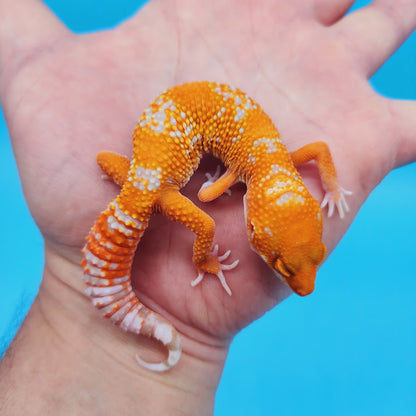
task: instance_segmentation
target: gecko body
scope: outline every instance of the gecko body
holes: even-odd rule
[[[248,237],[252,247],[276,273],[283,280],[299,295],[307,295],[313,291],[317,267],[325,258],[325,246],[321,241],[323,223],[321,208],[317,200],[309,194],[295,166],[313,159],[317,162],[325,191],[324,204],[329,205],[330,214],[336,206],[341,215],[348,209],[345,199],[346,191],[339,187],[334,166],[327,146],[322,142],[310,144],[292,153],[287,151],[275,126],[258,104],[240,90],[227,85],[208,82],[194,82],[174,87],[161,94],[143,113],[133,133],[133,155],[131,160],[112,152],[102,152],[97,157],[98,163],[107,175],[122,187],[121,192],[98,217],[89,234],[83,252],[84,281],[87,285],[86,293],[100,312],[124,330],[157,338],[168,348],[169,357],[161,363],[148,363],[137,357],[140,364],[152,370],[163,371],[172,367],[179,359],[181,351],[179,336],[173,326],[166,320],[143,305],[131,289],[130,274],[135,250],[152,214],[157,211],[185,225],[196,234],[193,250],[193,261],[198,273],[192,285],[199,284],[207,272],[216,275],[227,292],[232,294],[223,273],[237,266],[237,262],[227,265],[222,263],[230,253],[219,256],[217,247],[213,248],[215,225],[213,220],[179,192],[195,171],[204,153],[210,152],[222,160],[227,170],[220,178],[216,175],[202,187],[198,195],[202,201],[210,201],[218,197],[238,180],[247,184],[244,207]]]

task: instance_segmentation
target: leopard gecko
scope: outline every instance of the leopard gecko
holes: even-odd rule
[[[198,273],[191,286],[199,284],[207,273],[217,276],[227,293],[232,294],[224,276],[224,271],[235,268],[238,262],[223,264],[231,252],[219,255],[217,246],[213,245],[215,223],[210,217],[179,192],[197,168],[203,154],[209,152],[221,159],[227,171],[222,175],[215,174],[204,184],[198,194],[200,201],[211,201],[223,194],[237,181],[243,181],[248,188],[243,199],[247,231],[250,245],[282,280],[297,294],[303,296],[313,292],[317,267],[325,258],[326,248],[321,241],[323,221],[321,208],[328,206],[330,217],[336,207],[342,218],[348,209],[345,196],[351,193],[338,186],[336,171],[327,145],[323,141],[309,144],[291,153],[287,151],[275,126],[258,104],[242,91],[231,86],[212,82],[193,82],[173,87],[160,95],[142,114],[133,132],[133,155],[131,160],[116,153],[100,152],[96,159],[104,172],[122,187],[121,192],[98,217],[86,239],[83,255],[84,280],[87,286],[86,293],[102,314],[124,330],[153,337],[163,343],[168,349],[167,360],[157,363],[148,363],[137,356],[138,363],[151,370],[163,372],[178,363],[181,352],[180,338],[174,327],[165,319],[142,304],[132,289],[130,278],[132,263],[136,248],[154,211],[160,212],[172,220],[183,224],[196,234],[193,250],[193,262]],[[317,162],[325,194],[321,205],[308,192],[295,166],[312,160]]]

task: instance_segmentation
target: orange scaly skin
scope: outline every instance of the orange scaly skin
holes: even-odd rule
[[[125,330],[154,337],[168,347],[169,355],[165,362],[153,364],[144,362],[137,356],[139,363],[152,370],[163,371],[175,365],[181,354],[179,335],[169,322],[140,303],[131,288],[130,273],[135,250],[153,212],[157,211],[185,225],[196,234],[193,252],[193,260],[199,275],[191,284],[196,286],[207,272],[216,275],[227,292],[232,295],[222,271],[234,268],[238,261],[230,265],[221,264],[230,253],[218,257],[218,246],[212,252],[215,227],[214,221],[179,192],[195,171],[204,153],[211,152],[222,160],[227,170],[219,179],[216,174],[202,187],[198,195],[202,201],[209,201],[218,197],[237,181],[243,181],[248,185],[244,201],[248,236],[252,247],[281,278],[299,295],[307,295],[313,291],[317,267],[325,258],[325,245],[321,242],[322,230],[322,214],[320,205],[308,192],[295,166],[313,159],[317,161],[326,193],[323,204],[329,206],[329,216],[336,205],[341,216],[348,209],[344,195],[349,193],[337,185],[336,173],[328,147],[322,142],[310,144],[289,155],[271,120],[256,103],[241,91],[227,85],[205,82],[194,82],[171,88],[161,95],[144,111],[133,133],[134,150],[131,162],[125,157],[109,152],[101,152],[96,159],[104,172],[122,187],[121,193],[97,219],[88,236],[83,253],[84,280],[88,286],[86,292],[103,315]]]

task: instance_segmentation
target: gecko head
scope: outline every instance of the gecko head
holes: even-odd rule
[[[315,282],[317,267],[323,260],[326,252],[326,247],[322,242],[313,247],[305,246],[301,248],[297,247],[297,251],[278,257],[273,265],[273,269],[278,277],[290,286],[291,289],[297,294],[301,296],[306,296],[313,292],[315,286]]]
[[[255,215],[247,215],[247,229],[251,246],[273,270],[277,276],[287,284],[297,295],[304,296],[313,292],[318,265],[325,259],[326,247],[321,241],[322,231],[322,214],[318,202],[312,199],[303,205],[297,199],[288,202],[288,209],[283,210],[275,204],[268,204],[265,210],[256,210]]]

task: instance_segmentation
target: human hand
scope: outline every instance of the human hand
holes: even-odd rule
[[[0,40],[1,60],[7,63],[0,80],[1,95],[26,196],[33,215],[45,238],[46,254],[45,278],[39,297],[46,305],[50,296],[60,299],[63,286],[56,284],[56,279],[75,289],[77,300],[66,306],[74,320],[85,324],[82,288],[78,264],[85,235],[96,216],[117,191],[111,184],[99,184],[99,172],[95,165],[95,154],[103,148],[129,154],[131,149],[130,135],[139,114],[156,95],[167,87],[189,80],[204,79],[229,82],[241,88],[258,101],[274,121],[291,150],[318,139],[327,141],[332,150],[342,186],[354,191],[351,215],[344,221],[333,219],[325,229],[324,242],[332,250],[368,194],[390,169],[415,158],[415,103],[397,102],[377,96],[367,84],[367,79],[412,29],[416,19],[409,1],[396,6],[395,13],[400,13],[395,24],[385,17],[386,3],[378,0],[377,5],[337,21],[351,2],[277,2],[256,3],[256,8],[228,3],[192,4],[152,2],[128,22],[113,31],[81,36],[71,35],[34,2],[26,1],[40,17],[31,21],[32,39],[23,39],[16,22],[28,16],[14,15],[15,34],[10,38],[3,32]],[[210,357],[218,368],[222,367],[229,341],[234,333],[273,306],[289,293],[249,249],[246,240],[241,201],[243,189],[239,188],[232,194],[202,208],[217,220],[216,240],[223,248],[231,248],[242,263],[228,278],[234,294],[230,299],[213,278],[194,290],[188,286],[195,272],[190,258],[193,235],[189,231],[160,217],[154,219],[139,247],[132,280],[140,298],[167,315],[184,336],[184,356],[193,356],[202,361]],[[307,183],[318,198],[323,197],[315,170],[303,169]],[[214,170],[208,162],[186,189],[187,195],[195,195],[206,169]],[[108,352],[114,355],[113,343],[104,336],[101,340]],[[125,340],[115,332],[108,332],[122,344]],[[7,5],[6,16],[13,12],[13,5]],[[134,349],[136,340],[130,340],[129,349]],[[57,314],[56,308],[50,308],[48,314]],[[234,10],[226,16],[220,11]],[[192,16],[200,16],[196,25]]]

